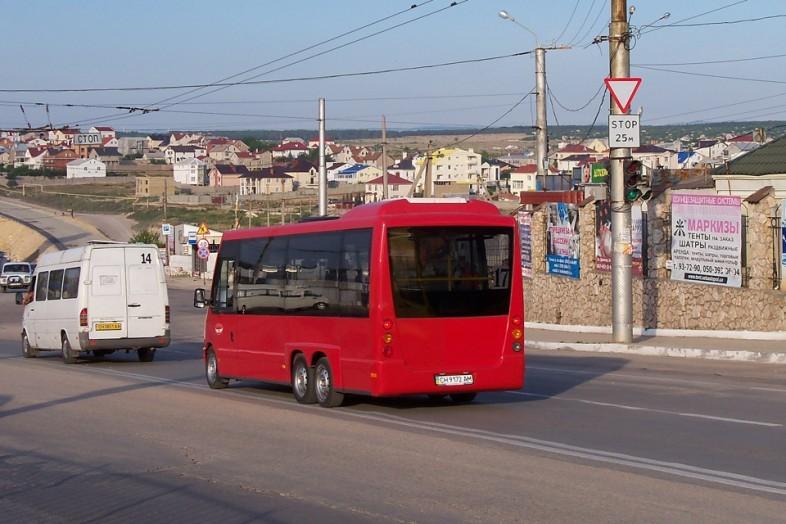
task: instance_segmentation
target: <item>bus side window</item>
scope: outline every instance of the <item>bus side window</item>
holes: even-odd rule
[[[223,312],[233,312],[234,305],[235,285],[235,259],[221,258],[216,271],[218,278],[215,279],[213,286],[213,297],[212,304],[216,311]]]

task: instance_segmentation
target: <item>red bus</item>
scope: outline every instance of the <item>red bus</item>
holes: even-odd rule
[[[397,199],[356,207],[340,218],[319,219],[295,224],[226,232],[220,247],[210,297],[204,289],[195,290],[194,307],[207,307],[204,337],[204,354],[207,382],[211,388],[225,388],[230,379],[253,379],[292,386],[296,401],[331,407],[341,405],[345,393],[385,397],[410,394],[449,395],[456,402],[471,402],[479,391],[521,389],[524,378],[523,289],[520,267],[520,248],[515,219],[503,215],[490,203],[460,199]]]

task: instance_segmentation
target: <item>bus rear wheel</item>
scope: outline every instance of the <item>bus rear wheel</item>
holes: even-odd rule
[[[72,349],[67,337],[64,335],[62,336],[61,351],[63,360],[65,364],[72,364],[76,363],[77,359],[75,352]]]
[[[30,345],[28,337],[26,333],[22,336],[22,349],[24,358],[34,358],[38,356],[38,349],[34,348]]]
[[[292,367],[292,384],[293,394],[295,398],[299,403],[308,404],[312,404],[316,402],[315,381],[315,369],[308,365],[306,360],[302,354],[295,356]]]
[[[458,403],[470,403],[476,398],[477,394],[476,392],[468,392],[466,393],[454,393],[450,395],[452,401]]]
[[[213,350],[210,350],[207,355],[206,364],[206,377],[208,385],[212,389],[222,389],[227,387],[229,380],[222,377],[219,373],[217,358]]]
[[[334,379],[331,366],[327,357],[322,357],[317,362],[315,370],[315,392],[317,402],[323,407],[330,408],[339,406],[343,403],[344,397],[343,393],[336,391],[334,384]]]

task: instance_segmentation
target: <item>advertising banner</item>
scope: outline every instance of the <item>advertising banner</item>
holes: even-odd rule
[[[703,283],[733,287],[740,287],[742,283],[741,273],[742,263],[742,238],[741,201],[740,197],[703,194],[688,192],[673,192],[672,197],[672,237],[671,256],[672,267],[671,276],[672,280]]]
[[[590,169],[591,173],[590,176],[590,180],[592,184],[608,183],[608,178],[609,176],[608,169],[605,163],[592,163]]]
[[[532,239],[531,235],[532,213],[525,211],[519,211],[517,217],[519,228],[521,252],[521,264],[522,276],[528,278],[532,278]]]
[[[547,242],[546,265],[547,273],[576,279],[580,278],[580,265],[579,261],[580,247],[580,238],[578,224],[578,209],[574,204],[556,203],[549,203],[547,207]]]
[[[612,249],[611,214],[610,203],[607,199],[596,203],[595,212],[595,270],[601,272],[611,272]],[[634,276],[642,276],[644,267],[643,260],[644,225],[641,205],[633,204],[631,208],[631,226],[632,256],[632,272]]]

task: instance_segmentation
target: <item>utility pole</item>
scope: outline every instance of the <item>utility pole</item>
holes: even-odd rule
[[[545,57],[546,51],[544,47],[536,47],[535,52],[536,99],[536,135],[537,139],[536,152],[537,173],[536,176],[542,180],[544,191],[546,186],[546,178],[547,172],[546,165],[548,153],[548,129],[547,125],[546,86]]]
[[[167,219],[167,205],[168,191],[167,178],[164,178],[164,182],[163,203],[163,217],[165,222]]]
[[[386,148],[386,120],[384,115],[382,115],[382,154],[383,186],[383,192],[382,199],[386,201],[389,197],[388,184],[388,180]]]
[[[611,215],[613,242],[612,269],[612,329],[614,343],[630,343],[632,339],[632,257],[631,206],[625,199],[624,176],[624,161],[632,156],[630,148],[610,148]],[[629,32],[627,17],[627,0],[611,0],[612,15],[609,32],[610,78],[626,78],[630,76]],[[610,105],[610,114],[624,114],[612,98]]]
[[[325,145],[325,99],[320,97],[319,102],[319,216],[327,216],[327,177],[326,168]],[[283,213],[282,218],[283,221]]]
[[[426,164],[425,171],[426,169],[424,188],[423,196],[426,198],[432,197],[432,154],[431,147],[432,143],[430,140],[428,143],[426,159],[425,160]]]

